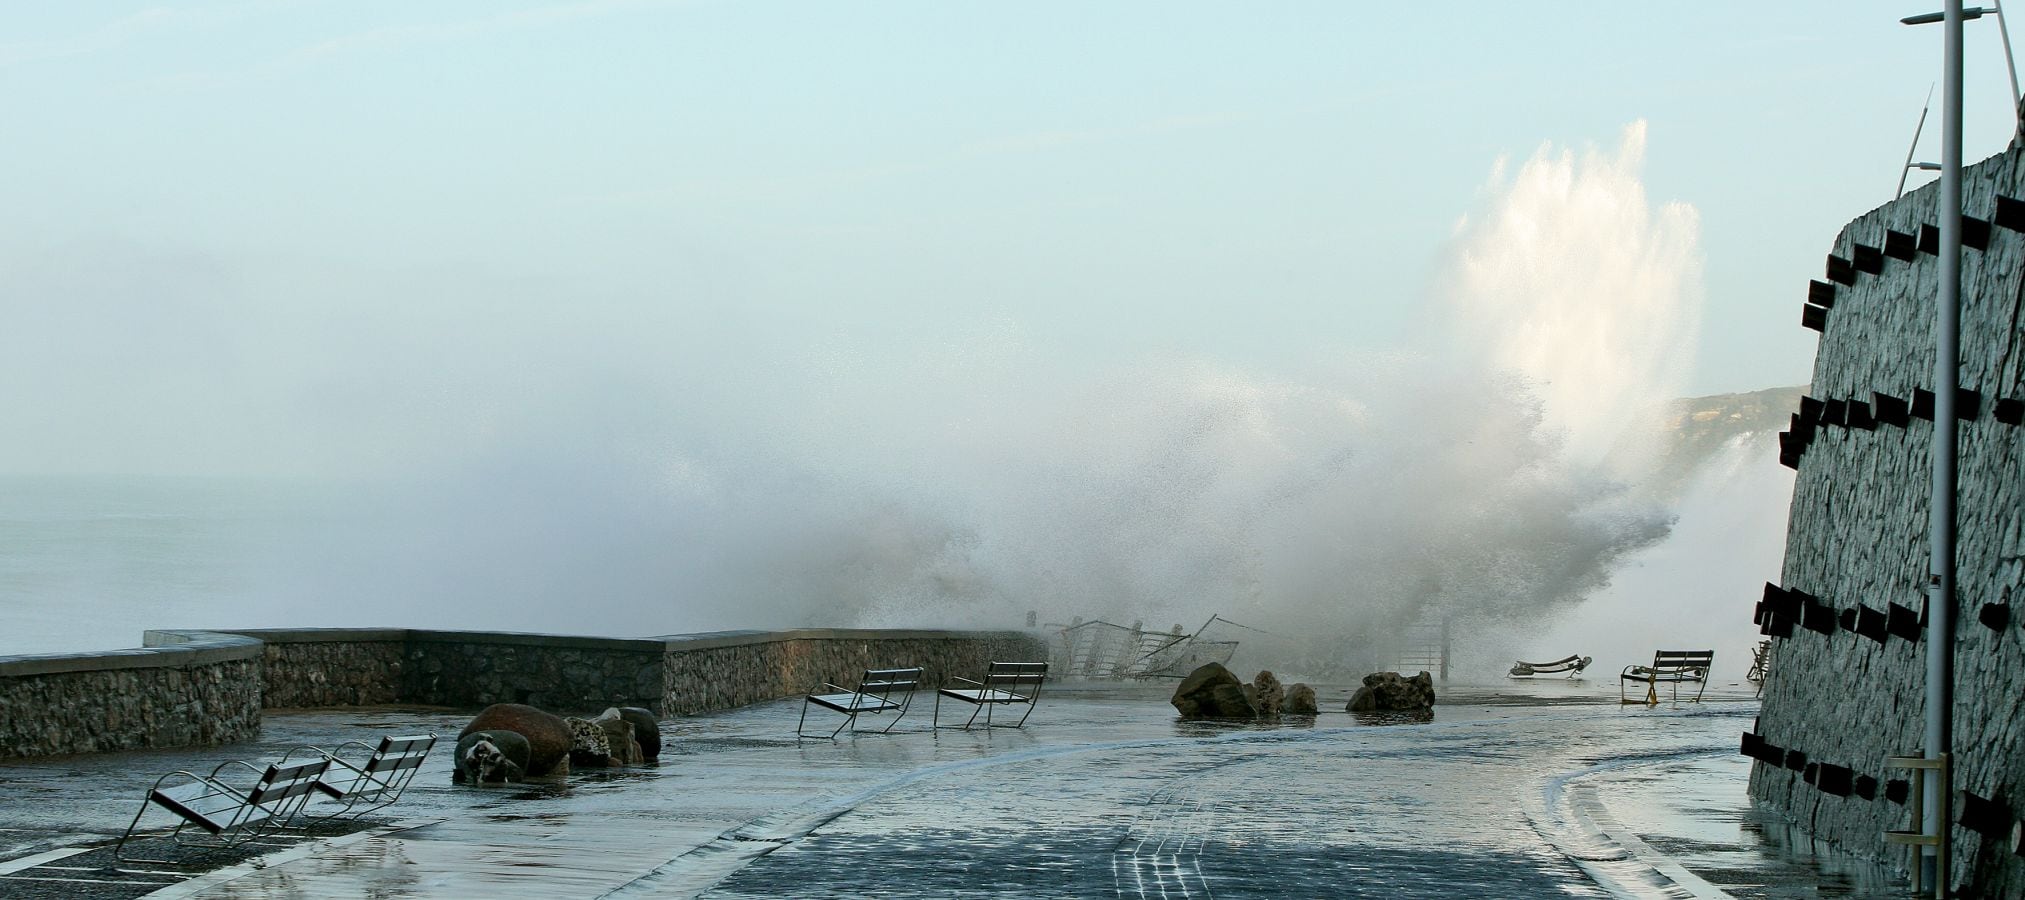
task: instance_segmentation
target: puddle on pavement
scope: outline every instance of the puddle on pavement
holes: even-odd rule
[[[1569,804],[1593,795],[1634,840],[1718,884],[1759,886],[1736,896],[1813,897],[1890,883],[1781,843],[1752,817],[1734,744],[1757,708],[1745,693],[1696,704],[1620,707],[1613,692],[1580,684],[1447,690],[1433,717],[1325,712],[1271,723],[1180,722],[1157,687],[1063,691],[1045,699],[1024,730],[932,731],[911,716],[892,734],[846,732],[835,739],[796,740],[797,700],[664,723],[664,755],[658,767],[581,771],[559,782],[505,786],[451,786],[447,753],[434,753],[394,814],[440,824],[389,834],[233,881],[227,897],[316,883],[321,893],[484,892],[492,896],[562,896],[569,886],[620,896],[702,892],[709,897],[1163,896],[1302,897],[1609,896],[1593,863],[1577,863],[1568,848],[1593,840]],[[270,714],[260,743],[205,750],[107,755],[0,767],[0,779],[17,797],[60,792],[67,834],[20,839],[51,807],[0,806],[0,843],[22,852],[118,833],[154,774],[230,758],[276,755],[291,746],[423,731],[454,736],[467,714],[438,709]],[[1619,869],[1651,869],[1619,846]]]

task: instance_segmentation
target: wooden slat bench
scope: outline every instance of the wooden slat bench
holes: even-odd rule
[[[1628,665],[1620,674],[1620,696],[1623,703],[1641,702],[1649,704],[1657,704],[1656,685],[1662,681],[1672,684],[1672,700],[1679,701],[1678,689],[1681,682],[1693,681],[1699,685],[1693,701],[1698,702],[1704,689],[1713,658],[1713,650],[1680,651],[1676,650],[1657,650],[1651,666]],[[1625,685],[1636,682],[1647,685],[1645,696],[1637,701],[1630,700],[1625,693]]]
[[[891,711],[898,713],[880,733],[889,733],[906,713],[924,672],[920,667],[865,670],[855,690],[828,683],[821,685],[827,692],[807,694],[796,732],[804,736],[804,726],[809,706],[814,705],[844,714],[847,718],[828,736],[834,738],[846,728],[854,728],[856,719],[861,713],[881,714]]]
[[[980,682],[958,677],[952,680],[972,687],[946,688],[938,689],[933,719],[935,727],[942,727],[939,722],[939,702],[945,697],[974,705],[973,712],[962,726],[950,726],[968,728],[973,725],[980,712],[984,714],[986,727],[1021,727],[1033,711],[1048,670],[1048,662],[991,662]],[[992,722],[992,712],[997,706],[1022,704],[1027,707],[1018,722],[1008,725]]]
[[[1528,678],[1538,675],[1564,674],[1570,679],[1578,678],[1592,659],[1578,654],[1548,663],[1531,663],[1517,660],[1507,676],[1514,678]]]

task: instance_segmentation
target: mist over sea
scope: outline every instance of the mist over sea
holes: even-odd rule
[[[57,258],[30,280],[37,294],[75,299],[47,307],[46,340],[19,339],[3,363],[74,389],[24,392],[12,402],[42,442],[21,458],[50,470],[144,471],[156,463],[248,477],[6,477],[0,484],[0,654],[134,646],[145,628],[376,626],[639,636],[720,629],[810,626],[996,628],[1083,618],[1193,625],[1217,614],[1265,631],[1312,638],[1315,652],[1402,628],[1431,610],[1455,619],[1489,659],[1590,654],[1606,637],[1643,656],[1683,623],[1736,621],[1726,645],[1746,642],[1753,580],[1775,578],[1788,477],[1747,438],[1700,453],[1725,475],[1697,480],[1665,451],[1667,410],[1685,385],[1703,304],[1698,215],[1685,203],[1648,203],[1641,178],[1646,128],[1634,122],[1613,148],[1555,149],[1493,165],[1480,207],[1457,221],[1425,299],[1422,333],[1397,346],[1250,362],[1133,346],[1071,362],[1060,353],[1065,338],[992,314],[969,330],[784,332],[680,307],[566,302],[568,287],[535,284],[514,297],[399,290],[239,296],[236,279],[169,269],[143,283],[88,281],[99,260]],[[1534,647],[1525,640],[1567,621],[1598,625],[1581,646]],[[1610,593],[1619,576],[1650,563],[1673,574],[1630,595]],[[146,330],[126,319],[135,295],[157,298]],[[1749,528],[1685,528],[1729,512]]]

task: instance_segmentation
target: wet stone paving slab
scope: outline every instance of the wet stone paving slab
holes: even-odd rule
[[[930,730],[925,708],[913,711],[893,733],[797,739],[798,700],[663,722],[665,749],[659,766],[583,772],[553,782],[481,787],[450,784],[450,742],[471,713],[430,708],[270,713],[258,742],[197,750],[40,759],[0,765],[0,861],[0,897],[898,897],[1856,897],[1895,888],[1888,874],[1810,846],[1750,810],[1737,740],[1757,711],[1748,691],[1713,689],[1704,703],[1620,706],[1608,685],[1573,683],[1447,689],[1432,722],[1334,712],[1267,725],[1178,722],[1161,685],[1068,685],[1049,694],[1024,729]],[[124,830],[154,778],[176,768],[207,771],[221,760],[274,758],[294,747],[422,731],[444,736],[404,799],[351,834],[340,828],[180,866],[114,865],[106,846]],[[155,810],[141,824],[159,835],[174,819]],[[1324,689],[1324,709],[1341,710],[1345,689]]]

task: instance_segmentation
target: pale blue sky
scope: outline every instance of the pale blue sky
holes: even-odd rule
[[[1898,26],[1921,3],[1296,3],[256,2],[16,4],[0,14],[0,309],[16,322],[0,412],[51,428],[81,407],[115,419],[204,415],[213,424],[252,420],[278,404],[370,404],[329,385],[348,364],[372,379],[372,354],[481,319],[514,319],[518,331],[576,343],[581,359],[643,352],[738,358],[773,351],[877,355],[888,345],[933,346],[1007,328],[1063,366],[1165,353],[1259,368],[1399,345],[1417,326],[1455,221],[1478,206],[1494,160],[1523,160],[1543,144],[1611,146],[1628,122],[1649,123],[1648,197],[1699,209],[1707,300],[1692,393],[1797,384],[1809,376],[1813,337],[1797,325],[1804,291],[1841,223],[1887,200],[1939,56],[1939,29]],[[1996,153],[2011,128],[1994,20],[1970,24],[1970,158]],[[217,383],[293,376],[289,397],[221,398]],[[519,388],[476,343],[467,390]],[[210,374],[130,408],[131,394],[178,381],[186,368]],[[14,454],[0,462],[33,468],[50,460]]]

